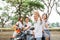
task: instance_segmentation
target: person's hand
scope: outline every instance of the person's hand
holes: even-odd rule
[[[44,30],[41,31],[44,32]]]
[[[35,38],[34,29],[32,32],[33,37]]]

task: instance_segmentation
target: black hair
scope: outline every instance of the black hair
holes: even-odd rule
[[[48,15],[44,13],[42,16],[46,15],[46,17],[45,19],[49,18],[47,16]]]
[[[18,16],[18,21],[20,21],[21,19],[22,18],[24,17],[19,17]],[[23,19],[22,19],[21,23],[23,24]]]
[[[30,18],[26,17],[24,18],[28,18],[28,19]]]
[[[25,19],[28,18],[29,20],[29,17],[25,17]]]

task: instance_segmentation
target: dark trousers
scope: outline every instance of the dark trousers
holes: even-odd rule
[[[42,37],[42,40],[45,40],[45,37]]]
[[[43,31],[42,40],[45,40],[44,32]]]

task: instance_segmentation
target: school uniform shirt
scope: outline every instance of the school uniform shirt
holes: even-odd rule
[[[36,21],[38,22],[34,22],[34,29],[35,27],[34,32],[35,38],[42,37],[42,25],[41,21]]]
[[[23,28],[24,27],[22,23],[19,21],[15,24],[18,25],[19,28]]]
[[[50,36],[50,32],[48,28],[50,27],[48,25],[48,27],[47,29],[45,25],[48,24],[49,25],[49,22],[44,20],[42,20],[42,23],[43,27],[42,25],[44,32],[44,34],[42,34],[46,37],[49,37]]]
[[[49,24],[49,22],[44,20],[42,20],[43,29],[46,30],[48,30],[49,26],[48,27],[47,29],[45,25],[46,24],[50,25]]]
[[[25,25],[30,26],[31,26],[31,23],[30,22],[26,23],[25,21]]]
[[[26,23],[25,21],[24,25],[28,25],[26,26],[29,27],[29,29],[28,29],[24,32],[30,31],[30,28],[32,26],[32,24],[30,22]]]

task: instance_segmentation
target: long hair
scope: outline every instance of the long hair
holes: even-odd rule
[[[44,13],[42,16],[42,18],[45,14],[46,16],[45,20],[46,19],[48,18],[47,14]]]
[[[23,25],[23,17],[19,17],[18,16],[18,21],[20,21]],[[20,19],[22,18],[22,20]]]

